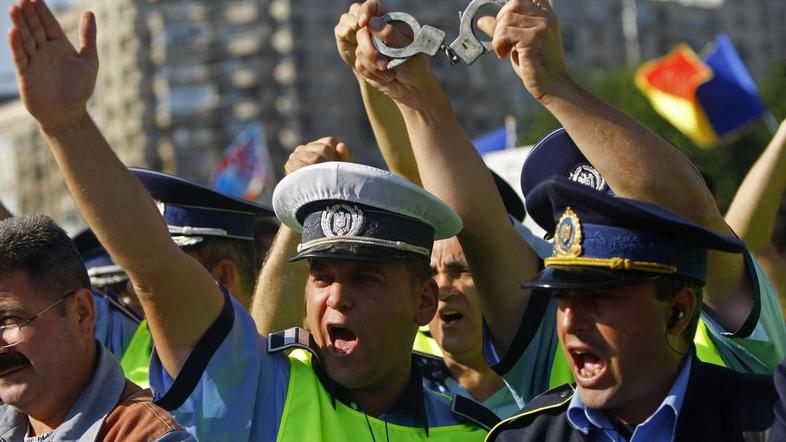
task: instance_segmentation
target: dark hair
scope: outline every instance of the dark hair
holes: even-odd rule
[[[250,292],[254,290],[255,283],[257,278],[258,270],[256,248],[253,241],[249,241],[231,238],[211,237],[205,237],[203,241],[193,246],[188,247],[186,250],[194,253],[195,258],[207,269],[210,270],[223,259],[229,259],[235,262],[237,266],[242,287]]]
[[[69,290],[91,287],[88,275],[80,254],[70,237],[49,217],[42,215],[14,217],[0,221],[0,277],[5,277],[20,270],[25,272],[36,290],[50,293],[52,297],[59,297]]]
[[[430,262],[423,258],[414,258],[416,259],[404,263],[407,270],[413,283],[420,283],[427,279],[430,279],[434,276],[430,266]]]
[[[678,292],[683,289],[688,289],[693,291],[696,298],[696,302],[692,317],[683,335],[689,345],[692,343],[698,326],[703,304],[703,296],[702,287],[696,283],[677,277],[664,276],[653,280],[655,288],[655,297],[659,300],[668,302]]]

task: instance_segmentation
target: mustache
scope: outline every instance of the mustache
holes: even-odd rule
[[[0,373],[13,369],[29,365],[29,360],[25,356],[20,353],[16,351],[9,351],[11,352],[0,353]]]

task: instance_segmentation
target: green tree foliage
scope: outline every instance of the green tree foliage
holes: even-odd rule
[[[635,118],[682,150],[699,168],[710,181],[720,207],[724,212],[730,203],[734,193],[750,167],[769,141],[772,135],[770,131],[763,122],[757,122],[738,136],[710,149],[705,149],[698,147],[657,114],[644,96],[634,85],[635,68],[624,68],[587,75],[578,75],[578,81],[596,94]],[[759,85],[761,94],[768,108],[779,122],[786,114],[786,62],[779,62],[774,65],[766,81]],[[520,144],[525,145],[534,144],[547,133],[559,127],[559,123],[540,106],[535,112],[522,120],[521,126],[528,129],[521,134]]]

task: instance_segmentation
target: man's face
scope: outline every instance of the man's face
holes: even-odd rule
[[[82,367],[85,363],[84,345],[80,345],[80,324],[73,314],[61,315],[61,308],[56,306],[40,315],[32,322],[21,329],[22,341],[11,347],[0,349],[0,400],[28,412],[41,408],[44,404],[62,399],[58,393],[63,391],[63,386],[72,385],[76,367]],[[18,271],[0,279],[0,319],[3,325],[19,322],[30,317],[53,302],[64,293],[43,294],[32,285],[25,271]],[[60,303],[64,304],[73,301],[74,296],[70,296]]]
[[[605,410],[612,413],[622,410],[619,415],[629,414],[639,404],[659,403],[665,395],[673,381],[681,357],[669,348],[665,336],[669,308],[667,303],[656,299],[654,284],[647,282],[621,288],[596,290],[591,292],[579,291],[554,292],[560,305],[557,311],[557,331],[579,387],[580,398],[587,407]]]
[[[439,288],[440,298],[437,314],[429,325],[431,333],[434,338],[445,351],[455,356],[466,355],[481,351],[482,329],[482,317],[477,290],[463,251],[456,237],[435,242],[432,253],[431,268]]]
[[[417,326],[426,324],[434,314],[436,293],[432,291],[431,305],[424,299],[422,287],[428,282],[414,283],[405,264],[380,264],[352,261],[321,259],[311,259],[310,272],[306,289],[307,305],[307,319],[310,330],[320,351],[321,358],[328,375],[342,386],[353,389],[372,389],[386,386],[390,378],[408,372],[411,350]]]

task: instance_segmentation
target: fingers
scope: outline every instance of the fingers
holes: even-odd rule
[[[80,43],[80,47],[78,52],[80,55],[97,61],[97,50],[96,37],[97,31],[95,17],[92,11],[86,11],[82,14],[79,29]]]
[[[476,23],[478,28],[479,29],[486,34],[491,37],[494,35],[496,27],[497,22],[495,17],[487,16],[483,16],[478,19]]]
[[[354,156],[349,149],[345,142],[339,142],[336,147],[336,152],[338,156],[338,161],[350,162],[354,161]]]
[[[398,48],[408,46],[413,40],[413,34],[412,30],[408,25],[404,24],[400,26],[396,26],[392,23],[387,23],[378,17],[372,17],[369,21],[368,28],[372,31],[373,35],[377,37],[387,45],[391,47],[396,47]]]
[[[22,45],[22,38],[21,31],[17,28],[13,28],[8,32],[9,44],[11,48],[17,73],[20,75],[25,71],[29,62],[27,55]]]
[[[331,161],[343,161],[347,158],[351,158],[346,144],[333,137],[324,137],[306,144],[296,147],[285,165],[285,170],[287,174],[306,166]]]
[[[28,26],[23,16],[23,13],[21,9],[18,5],[13,5],[9,11],[14,28],[18,30],[20,35],[20,43],[27,57],[31,57],[35,53],[37,46]]]
[[[46,34],[47,38],[52,39],[64,37],[65,35],[58,21],[43,0],[31,0],[37,12]]]
[[[362,27],[368,26],[369,21],[372,17],[384,15],[389,10],[383,6],[378,0],[368,0],[362,4],[359,11],[358,18],[359,26]]]
[[[22,0],[20,3],[20,8],[28,28],[37,46],[42,45],[47,39],[41,20],[39,18],[37,10],[30,0]]]
[[[496,22],[496,26],[492,43],[492,47],[499,59],[507,57],[513,47],[518,45],[525,46],[529,46],[539,31],[544,30],[548,24],[548,20],[541,16],[535,16],[527,14],[518,13],[510,9],[506,10],[503,8],[497,17]]]
[[[378,52],[372,43],[370,31],[366,27],[356,32],[358,44],[356,52],[355,70],[367,79],[383,84],[392,81],[395,77],[395,73],[387,70],[387,64],[389,60]]]

